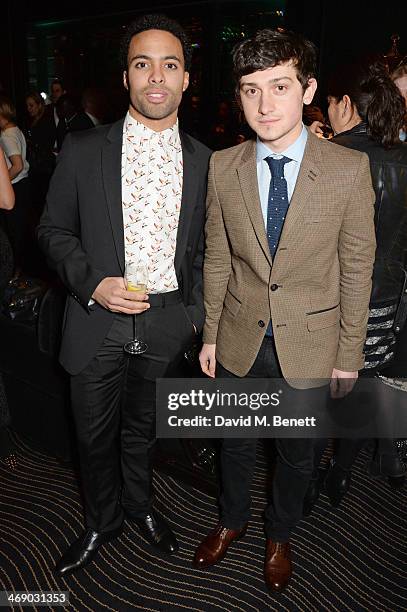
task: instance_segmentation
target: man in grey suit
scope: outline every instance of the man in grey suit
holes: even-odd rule
[[[152,507],[152,474],[150,458],[155,439],[155,379],[170,373],[203,326],[204,314],[202,292],[203,230],[209,149],[178,129],[177,111],[189,79],[190,47],[183,31],[178,24],[160,15],[149,15],[130,25],[122,42],[123,78],[130,100],[126,118],[112,125],[67,136],[51,184],[38,232],[40,244],[69,292],[64,321],[60,361],[71,376],[71,398],[77,432],[85,507],[86,529],[57,564],[57,573],[64,576],[88,564],[101,545],[120,534],[124,516],[135,522],[147,540],[162,552],[172,554],[179,548],[175,536],[164,520]],[[149,274],[147,292],[128,291],[124,277],[125,265],[137,262],[145,263]],[[122,347],[133,337],[133,316],[137,314],[137,331],[149,348],[141,355],[126,356]]]

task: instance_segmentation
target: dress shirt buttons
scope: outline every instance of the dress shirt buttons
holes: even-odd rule
[[[265,324],[263,320],[259,320],[258,323],[258,324],[260,328],[264,328],[265,326]]]
[[[272,284],[271,287],[271,291],[276,291],[278,289],[278,285],[276,284]]]

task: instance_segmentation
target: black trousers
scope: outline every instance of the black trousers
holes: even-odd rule
[[[5,229],[9,239],[13,252],[15,266],[22,269],[29,258],[33,241],[33,235],[30,235],[30,224],[32,216],[32,212],[29,177],[27,177],[13,184],[13,188],[15,196],[15,207],[10,211],[5,211],[3,214]]]
[[[193,338],[194,331],[178,291],[160,296],[150,296],[151,309],[137,316],[137,333],[150,347],[142,356],[127,355],[123,350],[123,345],[133,337],[133,316],[116,314],[111,328],[94,358],[80,374],[71,377],[71,399],[77,434],[85,512],[86,526],[101,532],[113,530],[121,525],[125,513],[131,517],[143,517],[152,510],[152,480],[151,457],[155,441],[155,378],[169,374]]]
[[[303,501],[313,470],[313,439],[286,439],[276,439],[276,448],[278,453],[272,488],[272,501],[265,510],[265,529],[267,537],[279,542],[286,542],[303,515]],[[257,439],[224,439],[221,448],[221,468],[222,490],[220,498],[221,514],[220,518],[222,526],[232,529],[239,529],[247,522],[250,516],[251,497],[249,492],[256,461]],[[277,378],[282,377],[273,339],[265,336],[257,357],[247,376],[251,378]],[[215,377],[223,378],[235,376],[218,363]]]
[[[371,439],[347,438],[339,438],[335,440],[333,457],[335,462],[345,470],[351,470],[362,448],[368,444]],[[394,438],[395,436],[394,424],[386,418],[386,410],[381,410],[381,434],[383,437],[375,439],[376,448],[375,452],[378,454],[397,456],[398,454]],[[319,439],[315,440],[314,453],[314,478],[318,478],[318,467],[320,466],[323,455],[328,443],[328,439]],[[386,407],[385,384],[381,383],[385,386],[378,388],[382,388],[384,392],[382,396],[379,392],[375,397],[374,401]],[[359,378],[365,380],[370,378],[374,378],[375,371],[371,370],[362,370],[359,374]]]

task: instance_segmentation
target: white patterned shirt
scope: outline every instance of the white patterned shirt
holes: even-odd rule
[[[125,252],[125,262],[144,262],[149,268],[148,290],[152,293],[164,293],[178,288],[174,265],[177,233],[182,196],[183,170],[182,150],[177,121],[172,127],[157,133],[138,122],[127,113],[124,123],[122,153],[122,204]]]

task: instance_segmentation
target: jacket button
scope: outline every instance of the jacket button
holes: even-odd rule
[[[258,323],[259,327],[263,328],[265,325],[264,321],[263,320],[259,320]]]
[[[271,286],[271,290],[274,291],[276,291],[278,289],[278,285],[276,284],[272,284]]]

